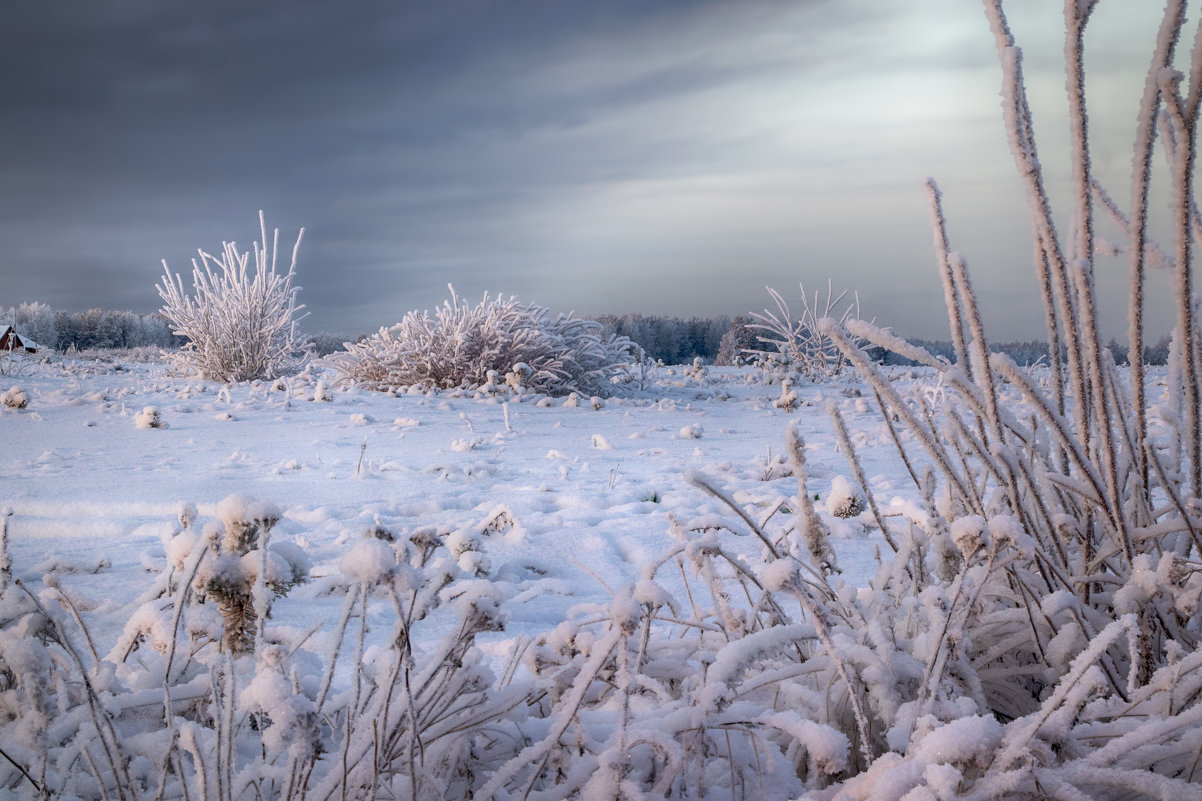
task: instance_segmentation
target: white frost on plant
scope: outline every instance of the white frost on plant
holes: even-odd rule
[[[920,719],[917,723],[917,731],[910,745],[908,755],[913,759],[927,763],[965,765],[979,763],[985,767],[1000,744],[1004,731],[1002,724],[991,715],[971,715],[943,723],[930,716]]]
[[[826,512],[837,518],[851,518],[861,513],[866,508],[861,494],[856,486],[844,476],[838,474],[832,480],[830,489],[825,502]]]
[[[827,774],[834,774],[846,769],[851,747],[850,741],[846,734],[830,726],[805,719],[794,711],[763,714],[756,719],[757,723],[783,731],[804,748],[820,771]]]
[[[954,520],[950,526],[950,536],[957,547],[965,558],[970,557],[984,546],[987,527],[985,518],[979,515],[968,515]]]
[[[160,412],[157,407],[148,405],[144,407],[140,413],[134,417],[135,426],[139,429],[163,429],[168,428],[168,424],[163,420]]]
[[[388,578],[396,564],[396,556],[394,548],[380,540],[372,538],[359,541],[342,557],[339,563],[339,569],[342,574],[352,581],[360,584],[373,585],[381,582]]]
[[[238,382],[261,378],[272,379],[297,369],[308,359],[311,347],[298,328],[302,306],[296,302],[299,286],[294,286],[296,259],[304,229],[299,231],[287,274],[276,273],[279,232],[276,228],[269,252],[265,217],[260,210],[261,241],[254,244],[254,271],[248,272],[250,253],[239,251],[235,242],[224,242],[220,258],[200,249],[199,260],[193,259],[193,296],[186,293],[181,276],[172,274],[164,260],[164,277],[157,289],[164,303],[161,311],[175,334],[188,338],[187,344],[172,357],[179,368],[212,380]]]
[[[28,403],[28,398],[24,391],[18,386],[12,386],[10,389],[0,394],[0,404],[7,408],[14,409],[25,409]]]

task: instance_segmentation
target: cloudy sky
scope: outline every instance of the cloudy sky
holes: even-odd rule
[[[796,298],[799,285],[859,290],[865,314],[913,336],[947,336],[921,181],[934,175],[943,187],[954,246],[970,261],[994,337],[1013,339],[1041,336],[1022,193],[1000,124],[999,68],[980,2],[973,0],[453,0],[331,3],[326,0],[116,0],[100,3],[41,0],[8,7],[0,39],[0,307],[34,299],[71,312],[91,307],[154,311],[163,259],[188,278],[197,247],[215,251],[226,238],[250,246],[261,208],[289,246],[300,225],[306,229],[298,270],[309,331],[368,332],[444,300],[448,282],[468,298],[490,291],[577,313],[735,314],[766,307],[768,285]],[[1121,194],[1129,183],[1130,131],[1158,17],[1158,2],[1104,0],[1091,27],[1089,68],[1094,77],[1095,168]],[[1064,179],[1060,13],[1054,0],[1012,0],[1007,7],[1025,55],[1045,164],[1054,185]],[[1112,334],[1122,334],[1123,266],[1100,264],[1100,291]]]

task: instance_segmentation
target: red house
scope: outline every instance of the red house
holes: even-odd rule
[[[29,353],[36,353],[40,346],[28,338],[20,336],[11,325],[3,325],[0,329],[0,351],[22,352]]]

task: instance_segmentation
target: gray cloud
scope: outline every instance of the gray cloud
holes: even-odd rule
[[[36,299],[67,310],[97,305],[152,311],[161,258],[184,273],[196,248],[216,249],[224,237],[250,243],[260,207],[287,241],[304,224],[300,277],[312,327],[356,333],[394,322],[407,310],[437,304],[451,281],[467,297],[494,289],[554,307],[588,312],[735,313],[764,306],[764,284],[784,289],[802,280],[856,288],[879,319],[913,320],[917,334],[938,333],[938,295],[920,181],[933,172],[944,182],[962,246],[999,298],[1030,253],[1021,236],[1026,219],[999,122],[994,44],[979,9],[954,0],[929,3],[816,0],[809,2],[501,2],[497,0],[331,3],[320,0],[162,3],[140,0],[79,4],[49,0],[12,9],[0,31],[0,153],[0,236],[7,245],[0,276],[22,275],[18,296],[0,298],[0,305]],[[1034,37],[1033,72],[1060,52],[1037,2],[1017,1],[1016,32]],[[1120,82],[1137,47],[1102,30],[1096,68]],[[1118,130],[1134,109],[1098,112],[1099,127]],[[999,314],[1002,336],[1017,336],[1029,326]],[[1102,163],[1121,165],[1122,146],[1104,143]],[[1033,85],[1061,91],[1061,77],[1035,75]],[[904,280],[909,294],[873,291]],[[1131,29],[1130,5],[1113,28]]]

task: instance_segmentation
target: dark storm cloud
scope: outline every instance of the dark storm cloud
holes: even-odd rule
[[[185,274],[197,246],[214,251],[225,237],[249,245],[261,207],[289,246],[299,226],[307,226],[299,275],[312,326],[353,333],[396,321],[406,310],[439,302],[450,280],[467,296],[498,289],[535,302],[587,311],[736,312],[762,301],[762,286],[838,278],[851,287],[904,264],[917,276],[932,277],[919,182],[929,170],[952,169],[983,192],[997,188],[999,171],[983,168],[982,146],[1006,156],[998,124],[993,43],[978,9],[964,15],[961,3],[803,1],[709,2],[452,0],[436,2],[51,2],[10,8],[0,32],[0,154],[0,236],[7,245],[1,272],[21,271],[20,297],[0,296],[0,306],[36,299],[67,310],[95,305],[152,311],[161,258]],[[864,229],[896,236],[888,248]]]

